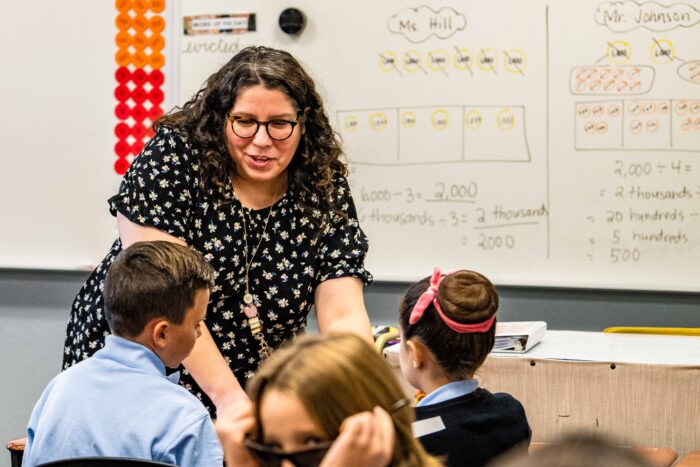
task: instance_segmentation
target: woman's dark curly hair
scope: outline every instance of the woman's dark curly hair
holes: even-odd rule
[[[209,77],[204,85],[191,100],[156,121],[155,129],[162,125],[178,129],[184,132],[200,153],[200,183],[203,190],[210,189],[220,196],[224,196],[227,179],[236,173],[235,162],[227,151],[225,129],[228,114],[241,91],[259,85],[271,90],[280,90],[286,94],[302,117],[304,131],[297,149],[288,168],[289,185],[297,189],[301,195],[297,201],[302,210],[319,229],[328,221],[331,213],[345,217],[339,208],[334,192],[333,176],[347,176],[347,167],[340,159],[343,152],[339,137],[333,130],[313,80],[294,57],[285,51],[260,46],[251,46],[243,49],[218,71]]]
[[[411,338],[420,340],[433,354],[446,375],[455,380],[471,377],[482,364],[495,344],[495,321],[486,332],[458,333],[447,326],[435,309],[433,302],[428,306],[420,319],[413,324],[409,323],[410,315],[418,300],[430,285],[430,276],[409,287],[399,307],[399,324],[405,341]],[[438,287],[436,298],[444,314],[452,320],[462,324],[479,323],[489,319],[498,311],[499,299],[495,286],[485,277],[477,272],[466,270],[459,270],[443,277]]]

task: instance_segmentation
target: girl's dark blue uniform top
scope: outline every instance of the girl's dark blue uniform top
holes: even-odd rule
[[[439,417],[445,428],[418,438],[428,453],[445,458],[447,466],[478,467],[485,465],[499,455],[519,444],[529,445],[531,431],[522,405],[510,395],[503,393],[493,394],[481,387],[471,393],[445,401],[416,408],[416,422]]]

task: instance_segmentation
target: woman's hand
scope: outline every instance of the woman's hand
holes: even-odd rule
[[[324,458],[321,467],[344,467],[361,465],[367,467],[384,467],[390,463],[393,456],[395,441],[395,431],[392,418],[382,407],[375,407],[372,412],[362,412],[346,418],[340,426],[340,434]]]
[[[215,423],[215,428],[224,452],[224,459],[227,467],[258,467],[259,463],[244,444],[245,439],[254,429],[256,424],[251,401],[247,399],[239,399],[237,402],[218,412],[218,417]]]

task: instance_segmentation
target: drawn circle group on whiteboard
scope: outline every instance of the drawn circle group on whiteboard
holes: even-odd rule
[[[381,71],[387,73],[397,73],[402,77],[406,73],[432,74],[437,73],[448,74],[452,71],[495,74],[502,70],[512,74],[524,75],[528,65],[527,55],[520,48],[512,48],[499,51],[492,48],[479,48],[474,52],[468,48],[454,46],[454,50],[434,49],[422,52],[414,49],[405,51],[385,50],[378,53],[378,64]]]
[[[117,139],[114,149],[117,158],[114,164],[114,171],[121,176],[127,171],[133,159],[143,148],[145,142],[153,136],[152,123],[163,114],[162,104],[164,97],[162,86],[164,82],[164,75],[161,70],[166,62],[162,52],[165,45],[165,39],[162,33],[165,28],[165,20],[161,14],[165,8],[165,0],[115,0],[116,13],[115,22],[118,31],[115,37],[116,52],[115,57],[117,68],[115,72],[116,86],[114,90],[115,104],[115,115],[119,121],[113,130]]]
[[[693,130],[700,130],[700,101],[679,100],[676,104],[674,112],[677,116],[681,118],[680,125],[681,130],[685,132]]]
[[[636,65],[621,65],[615,66],[603,65],[601,66],[579,66],[572,69],[570,86],[572,93],[583,95],[628,95],[642,94],[649,91],[654,81],[655,73],[653,67]]]

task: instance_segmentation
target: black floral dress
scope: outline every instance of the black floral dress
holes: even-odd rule
[[[269,213],[269,224],[249,270],[250,290],[257,304],[267,343],[274,348],[305,329],[307,316],[313,304],[315,288],[325,280],[346,276],[359,277],[366,285],[373,279],[363,266],[368,245],[366,237],[360,228],[347,181],[341,177],[335,179],[335,195],[347,219],[336,216],[319,236],[308,218],[296,204],[302,194],[292,186],[270,209],[254,210],[242,207],[230,185],[225,198],[216,198],[211,191],[204,192],[199,188],[198,152],[182,133],[162,126],[134,162],[122,181],[118,194],[108,201],[113,215],[119,212],[135,223],[153,227],[181,239],[204,255],[216,272],[215,285],[212,289],[206,322],[215,341],[242,386],[252,376],[260,361],[258,340],[253,338],[242,310],[245,287],[245,268],[243,215],[246,216],[248,259],[260,240]],[[118,238],[108,254],[87,280],[74,300],[68,325],[64,354],[64,369],[90,356],[102,347],[109,331],[104,314],[102,291],[107,270],[122,247]],[[180,382],[198,396],[211,411],[213,404],[184,370]]]

